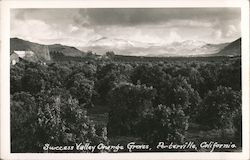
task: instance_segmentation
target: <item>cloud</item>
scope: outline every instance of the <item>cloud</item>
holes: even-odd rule
[[[222,38],[222,32],[220,30],[216,30],[212,33],[213,35],[213,37],[217,40]]]
[[[87,44],[91,41],[103,37],[107,37],[124,39],[133,41],[153,43],[168,43],[173,41],[194,40],[201,40],[210,43],[219,43],[232,41],[239,37],[241,33],[240,20],[240,8],[95,8],[81,9],[77,8],[71,9],[52,9],[11,9],[11,36],[23,38],[32,41],[46,44],[51,43],[59,43],[76,46],[83,46]]]
[[[51,27],[51,26],[47,24],[42,21],[38,20],[29,20],[24,22],[22,21],[17,21],[13,22],[11,27],[12,29],[12,34],[16,35],[18,37],[26,38],[31,39],[31,37],[37,38],[39,39],[43,39],[47,38],[48,39],[51,37],[59,37],[62,33],[59,31],[57,31]],[[14,28],[16,29],[13,29]]]
[[[230,37],[233,36],[238,33],[238,32],[235,26],[233,25],[229,25],[225,34],[226,37]]]
[[[159,24],[174,21],[179,22],[183,19],[185,24],[195,25],[200,22],[205,23],[211,23],[215,21],[226,21],[234,19],[239,19],[240,15],[240,8],[98,8],[76,9],[57,9],[53,8],[51,9],[12,9],[12,14],[14,14],[16,18],[21,20],[28,19],[39,19],[48,23],[73,23],[76,25],[86,25],[84,26],[93,25],[125,25],[129,26],[132,25]]]
[[[212,22],[217,19],[218,20],[226,21],[231,19],[235,19],[239,18],[240,14],[240,8],[166,8],[125,8],[108,8],[100,9],[91,8],[87,9],[80,9],[78,17],[74,19],[79,21],[79,17],[85,19],[87,14],[89,24],[96,25],[140,25],[147,24],[164,23],[173,20],[186,20],[201,21],[205,21]]]
[[[70,24],[64,26],[50,25],[40,20],[36,20],[30,19],[32,20],[16,20],[11,23],[11,37],[17,37],[34,42],[45,44],[61,43],[61,44],[77,46],[81,46],[88,43],[88,39],[92,39],[97,36],[94,30],[92,29],[87,28],[83,28],[83,27],[79,28]]]
[[[180,35],[175,31],[171,31],[169,35],[170,42],[181,41],[182,39]]]

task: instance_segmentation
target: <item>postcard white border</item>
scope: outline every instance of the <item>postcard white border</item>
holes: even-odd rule
[[[0,158],[3,159],[102,159],[106,160],[117,159],[144,159],[142,160],[151,159],[234,159],[249,159],[249,80],[250,82],[249,73],[249,0],[177,0],[110,0],[86,0],[66,1],[52,0],[48,1],[44,0],[16,0],[10,1],[2,1],[1,8],[2,31],[1,44],[1,88],[1,154]],[[242,46],[242,86],[243,126],[243,148],[242,152],[232,153],[233,152],[209,153],[192,152],[186,153],[175,152],[169,153],[170,152],[164,153],[64,153],[60,154],[44,153],[10,153],[10,85],[10,65],[9,61],[10,15],[10,9],[13,8],[169,8],[172,7],[240,7],[242,11],[241,22]]]

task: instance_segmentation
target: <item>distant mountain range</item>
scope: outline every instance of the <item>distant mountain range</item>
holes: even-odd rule
[[[107,37],[103,37],[89,42],[86,47],[82,47],[79,49],[71,46],[67,46],[59,44],[45,45],[31,42],[17,38],[10,38],[10,51],[17,50],[27,50],[34,51],[35,55],[34,59],[44,60],[48,61],[52,59],[50,53],[54,52],[55,53],[60,52],[60,55],[66,56],[77,57],[82,57],[86,56],[86,51],[90,50],[100,55],[104,54],[108,51],[114,51],[117,55],[140,56],[155,56],[159,57],[180,56],[203,56],[232,56],[241,55],[241,38],[236,40],[231,43],[211,44],[206,43],[201,41],[189,40],[181,42],[175,42],[167,44],[147,43],[132,41],[121,39],[112,39]]]
[[[180,42],[167,43],[163,44],[153,43],[146,43],[121,39],[114,39],[106,37],[103,37],[98,39],[88,42],[90,43],[85,46],[87,47],[81,47],[82,50],[90,50],[97,53],[98,54],[105,54],[105,52],[109,51],[113,51],[118,54],[120,55],[141,56],[161,56],[165,57],[170,56],[204,56],[216,54],[230,44],[231,43],[212,44],[208,44],[202,41],[188,40]]]

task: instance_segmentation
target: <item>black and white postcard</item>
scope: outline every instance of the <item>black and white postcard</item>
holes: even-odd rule
[[[249,11],[249,4],[248,0],[200,1],[96,1],[35,1],[3,1],[1,10],[2,14],[1,65],[1,158],[6,159],[165,159],[249,159]]]

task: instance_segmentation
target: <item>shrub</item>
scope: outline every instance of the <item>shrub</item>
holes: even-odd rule
[[[208,93],[204,99],[203,103],[202,104],[201,112],[199,118],[199,122],[203,125],[205,125],[211,128],[222,128],[220,127],[227,128],[232,128],[233,126],[233,120],[238,112],[241,112],[241,96],[240,92],[232,90],[230,87],[226,87],[218,86],[216,90],[210,91]]]
[[[93,123],[88,118],[86,110],[82,109],[79,105],[77,100],[72,98],[68,93],[64,91],[64,95],[62,92],[53,90],[54,91],[43,92],[39,93],[35,98],[28,93],[23,92],[14,94],[11,101],[11,144],[12,152],[43,152],[42,147],[47,143],[54,146],[57,145],[73,145],[82,142],[94,144],[103,143],[107,143],[107,134],[105,130],[97,135],[95,127]]]
[[[92,106],[92,96],[94,92],[94,81],[87,79],[83,73],[78,73],[70,77],[70,79],[68,81],[67,88],[68,88],[70,92],[73,97],[78,99],[79,103],[87,107]]]
[[[130,65],[126,64],[110,63],[108,63],[103,66],[101,66],[98,68],[96,78],[97,76],[97,81],[95,84],[95,89],[98,94],[97,98],[98,96],[99,103],[104,104],[102,103],[107,103],[107,96],[111,89],[115,87],[116,84],[122,82],[126,82],[128,81],[130,72],[132,68]]]
[[[235,62],[229,65],[225,65],[225,66],[221,68],[220,73],[218,76],[218,81],[219,85],[226,86],[226,87],[230,87],[235,90],[241,90],[241,85],[242,87],[241,80],[241,62],[239,61],[235,61]]]
[[[38,128],[40,139],[41,144],[45,143],[49,143],[55,145],[66,145],[78,143],[83,142],[88,142],[96,144],[101,142],[103,139],[96,134],[94,125],[90,121],[87,115],[87,112],[81,108],[78,104],[77,100],[70,98],[64,98],[60,96],[51,96],[52,103],[48,104],[43,107],[39,107],[38,116]]]
[[[117,85],[114,89],[112,89],[109,95],[109,103],[111,108],[110,109],[108,125],[108,134],[109,136],[118,135],[128,135],[135,134],[137,129],[137,125],[145,111],[151,108],[152,106],[152,99],[154,99],[155,93],[154,89],[151,87],[147,87],[144,85],[135,85],[128,83],[122,83]]]
[[[131,77],[130,77],[133,84],[144,84],[150,87],[151,86],[152,86],[157,89],[161,88],[162,83],[166,80],[166,74],[163,70],[163,67],[158,66],[160,65],[143,64],[136,67],[131,74]]]
[[[179,76],[175,78],[171,78],[167,81],[165,81],[161,89],[158,90],[157,103],[157,104],[161,104],[169,106],[173,104],[182,106],[182,108],[185,114],[189,116],[193,119],[197,116],[199,110],[199,106],[201,102],[201,99],[198,92],[194,90],[184,77],[180,76]]]
[[[36,128],[37,114],[37,110],[35,102],[35,98],[30,94],[26,92],[22,92],[18,93],[18,92],[11,96],[10,112],[11,114],[11,152],[26,152],[38,149],[33,147],[36,145]]]
[[[168,142],[183,143],[185,136],[185,132],[188,128],[188,118],[184,113],[181,106],[177,105],[171,105],[170,107],[163,105],[160,104],[155,108],[149,111],[144,117],[141,121],[141,122],[139,126],[141,133],[140,131],[140,136],[147,142],[151,144],[158,143],[159,141]]]
[[[18,92],[22,91],[22,84],[21,80],[23,75],[25,71],[24,69],[25,65],[20,62],[20,63],[17,64],[13,66],[12,64],[10,67],[10,93],[13,94],[16,92]]]
[[[215,90],[218,85],[218,80],[219,68],[221,67],[215,64],[212,64],[208,63],[199,68],[199,72],[201,76],[201,82],[198,88],[199,88],[199,92],[200,96],[204,98],[204,97],[208,92],[210,90]]]
[[[234,129],[235,129],[234,137],[237,142],[241,144],[242,144],[242,114],[240,109],[236,114],[233,120]]]
[[[24,91],[28,92],[32,94],[35,94],[41,91],[45,86],[44,80],[45,78],[45,74],[42,70],[35,68],[28,68],[25,72],[21,80],[22,86]]]

